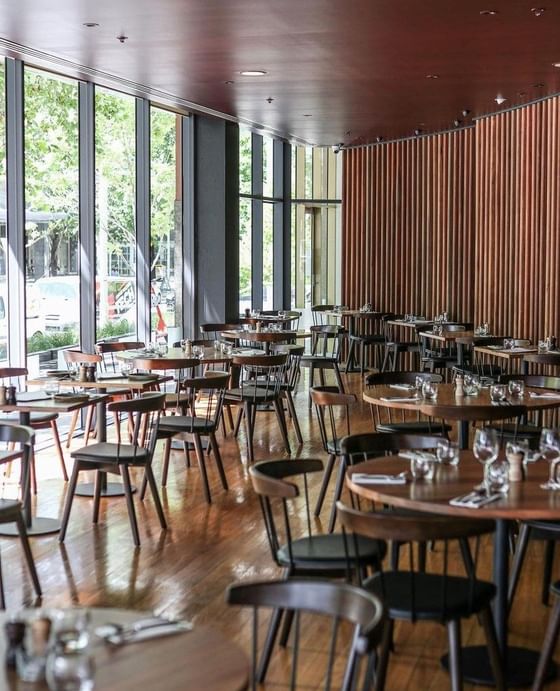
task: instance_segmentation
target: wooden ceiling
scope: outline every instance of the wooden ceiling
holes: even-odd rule
[[[507,98],[501,108],[508,108],[560,91],[560,70],[552,65],[560,60],[560,3],[548,1],[541,13],[535,0],[305,0],[72,0],[0,0],[0,31],[6,54],[20,55],[18,46],[29,48],[27,61],[44,65],[45,54],[54,56],[66,72],[92,76],[91,69],[131,83],[144,85],[168,95],[167,102],[193,103],[265,128],[283,136],[316,144],[354,144],[410,136],[418,129],[428,132],[450,129],[457,118],[467,125],[473,117],[500,109],[493,99],[499,94]],[[243,77],[240,70],[261,69],[268,73],[263,77]],[[83,22],[96,22],[99,26],[87,29]],[[116,37],[121,35],[129,37],[123,44]],[[494,15],[480,13],[495,9]]]

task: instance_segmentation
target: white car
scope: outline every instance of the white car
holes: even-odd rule
[[[77,329],[79,324],[80,306],[79,277],[75,275],[43,277],[28,287],[28,303],[36,306],[39,316],[44,322],[45,331],[61,331],[69,329]]]

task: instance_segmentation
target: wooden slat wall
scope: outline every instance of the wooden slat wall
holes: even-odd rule
[[[431,316],[446,310],[453,317],[471,321],[473,316],[473,231],[474,215],[473,182],[474,128],[439,135],[347,150],[344,154],[343,181],[343,220],[342,301],[351,307],[357,307],[367,302],[384,311],[409,312]]]
[[[476,124],[476,216],[475,255],[478,268],[475,279],[475,318],[488,320],[494,331],[530,338],[534,341],[547,335],[560,335],[559,292],[560,265],[559,234],[560,212],[560,133],[559,124],[560,98],[552,98],[524,108],[479,120]]]

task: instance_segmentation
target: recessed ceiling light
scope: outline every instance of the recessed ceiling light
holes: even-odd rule
[[[439,79],[439,75],[437,74],[427,74],[426,77],[428,79]]]
[[[231,85],[235,83],[233,80],[228,80],[223,83],[226,85]]]
[[[552,66],[556,68],[560,68],[560,62],[556,62],[552,63]]]
[[[122,34],[116,37],[118,41],[124,44],[127,39],[128,41],[128,36]]]
[[[539,17],[543,15],[546,9],[547,8],[541,7],[535,7],[531,9],[531,11],[534,16]]]
[[[95,22],[84,22],[83,25],[84,26],[89,28],[98,27],[99,25],[99,23]]]
[[[463,117],[467,117],[470,113],[470,110],[468,109],[464,109],[462,112]]]
[[[544,88],[544,83],[537,83],[533,84],[533,87],[539,89]]]
[[[383,140],[383,136],[380,136],[380,135],[376,137],[376,141],[379,143],[381,143]]]
[[[263,70],[244,70],[239,72],[240,75],[245,76],[250,76],[254,77],[263,76],[267,74],[267,72]]]
[[[462,123],[462,120],[458,119],[455,119],[453,124],[454,124],[455,127],[459,127]]]
[[[274,100],[274,98],[270,97],[269,97],[266,99],[267,103],[271,104]]]
[[[494,100],[499,105],[503,104],[507,99],[501,95],[497,95]]]
[[[307,117],[312,117],[312,114],[306,113],[305,114],[304,112],[303,117],[309,118]]]
[[[414,131],[414,133],[417,137],[418,136],[422,134],[422,129],[419,129],[419,128]]]
[[[490,9],[480,10],[479,14],[483,16],[494,16],[498,14],[499,12],[496,10]]]

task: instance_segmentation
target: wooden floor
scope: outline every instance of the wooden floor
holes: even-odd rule
[[[249,612],[228,608],[224,602],[224,591],[231,582],[276,578],[280,573],[271,561],[259,507],[248,480],[244,439],[219,436],[230,487],[228,492],[222,491],[210,460],[213,500],[211,507],[204,502],[197,465],[186,471],[182,453],[174,452],[168,487],[162,494],[170,530],[161,532],[151,502],[137,503],[142,543],[141,549],[134,550],[123,498],[103,499],[99,525],[91,524],[91,500],[76,497],[66,542],[62,547],[55,536],[32,539],[33,548],[44,593],[43,604],[50,607],[74,604],[133,608],[189,618],[196,624],[212,624],[249,651]],[[449,678],[439,665],[439,656],[446,650],[445,629],[429,624],[397,626],[395,652],[390,661],[387,690],[414,689],[435,691],[449,688]],[[530,548],[510,624],[510,641],[539,649],[550,610],[540,604],[540,574],[544,545],[535,541]],[[1,547],[8,606],[12,608],[35,604],[17,540],[1,539]],[[43,516],[60,516],[65,494],[65,484],[57,477],[58,461],[45,450],[38,457],[40,483],[36,511]],[[324,458],[319,441],[318,429],[307,408],[307,383],[305,374],[295,399],[305,442],[299,449],[290,429],[293,456]],[[257,416],[255,454],[256,460],[285,456],[273,414],[263,413]],[[353,410],[353,431],[371,430],[369,410],[359,402]],[[475,619],[463,623],[463,643],[482,642],[481,631]],[[267,688],[285,688],[281,665],[273,670]],[[486,545],[481,571],[483,576],[490,577],[490,544]],[[307,671],[305,688],[316,688],[318,674],[312,665]],[[348,375],[346,385],[360,397],[360,376]],[[16,489],[11,478],[4,481],[3,496],[13,496]],[[155,468],[159,479],[161,466],[161,448],[157,450]],[[546,688],[560,689],[559,681]],[[324,510],[325,525],[330,501]],[[437,551],[428,558],[438,559]],[[465,684],[466,689],[480,688]],[[314,637],[310,645],[318,645]]]

